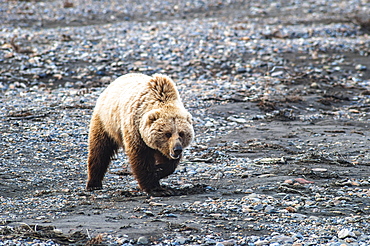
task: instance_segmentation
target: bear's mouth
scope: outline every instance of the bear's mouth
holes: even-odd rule
[[[170,157],[173,159],[179,159],[181,156],[183,150],[181,145],[180,144],[176,144],[172,151],[170,151]]]
[[[181,156],[181,154],[175,155],[177,154],[170,153],[170,157],[173,159],[179,159]]]

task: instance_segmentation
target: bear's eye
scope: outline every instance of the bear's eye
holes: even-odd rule
[[[167,133],[164,135],[168,138],[169,138],[173,135],[171,133]]]
[[[184,138],[185,135],[184,132],[180,132],[179,135],[181,138]]]

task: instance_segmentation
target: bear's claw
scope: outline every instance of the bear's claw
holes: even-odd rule
[[[95,182],[89,181],[86,186],[86,190],[89,191],[98,190],[102,189],[102,183],[100,182]]]

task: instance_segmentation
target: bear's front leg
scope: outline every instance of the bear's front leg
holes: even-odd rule
[[[173,173],[176,169],[178,165],[181,158],[181,156],[177,159],[170,159],[165,156],[158,151],[155,151],[154,157],[155,157],[156,172],[159,178],[160,179],[164,178],[168,176]]]
[[[99,117],[94,115],[91,123],[89,135],[89,142],[88,165],[88,178],[86,188],[89,191],[100,189],[102,189],[102,181],[113,156],[116,152],[119,146],[105,131]]]
[[[166,189],[162,187],[159,182],[160,178],[160,173],[158,173],[157,168],[155,164],[156,163],[155,154],[155,150],[147,147],[143,147],[127,153],[131,165],[132,171],[141,189],[147,193],[152,196],[168,196],[175,195],[174,191],[170,189]]]

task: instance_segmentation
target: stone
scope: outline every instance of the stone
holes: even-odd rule
[[[138,244],[144,245],[149,244],[149,241],[147,237],[143,236],[142,236],[138,238],[137,243]]]

